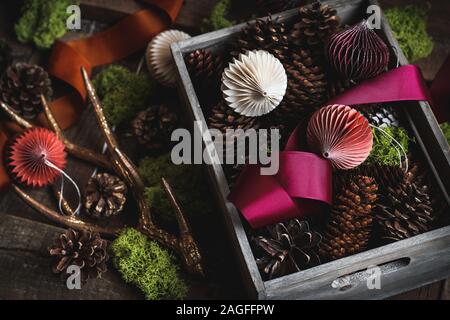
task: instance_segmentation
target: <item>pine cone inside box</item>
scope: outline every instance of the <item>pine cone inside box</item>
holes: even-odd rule
[[[252,240],[256,253],[256,262],[260,270],[267,278],[271,279],[278,276],[284,275],[306,269],[320,264],[320,260],[316,252],[317,246],[321,240],[320,234],[311,230],[307,221],[299,221],[297,218],[284,223],[280,223],[267,227],[267,234],[254,237]]]

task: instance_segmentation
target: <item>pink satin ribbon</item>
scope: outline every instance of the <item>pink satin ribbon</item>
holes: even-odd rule
[[[241,212],[253,229],[297,217],[301,217],[321,211],[323,205],[332,205],[332,169],[330,163],[324,159],[312,153],[304,151],[304,129],[305,125],[301,122],[296,128],[291,135],[284,151],[279,153],[279,170],[277,174],[272,176],[260,175],[260,165],[247,165],[243,170],[228,198]],[[428,95],[419,69],[411,64],[388,71],[370,80],[365,81],[350,89],[343,94],[331,100],[326,104],[344,104],[349,105],[401,101],[417,101],[428,100]]]

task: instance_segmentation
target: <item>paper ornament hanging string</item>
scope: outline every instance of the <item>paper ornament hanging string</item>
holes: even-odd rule
[[[77,185],[71,177],[64,172],[67,160],[63,142],[59,140],[55,133],[49,130],[42,128],[34,128],[26,131],[17,137],[10,147],[9,164],[12,172],[19,181],[33,187],[41,187],[46,186],[52,183],[61,175],[68,179],[74,186],[77,192],[79,200],[75,214],[79,213],[81,205],[81,194]],[[59,205],[60,212],[64,212],[61,207],[64,190],[64,178],[61,182]]]
[[[238,59],[234,59],[224,71],[222,75],[222,90],[224,98],[229,107],[238,113],[247,116],[260,116],[268,113],[275,109],[281,102],[285,94],[287,86],[287,76],[284,68],[280,61],[271,54],[263,50],[255,50],[239,55]]]
[[[372,131],[366,118],[360,113],[354,109],[348,106],[335,104],[324,107],[315,112],[309,121],[306,134],[308,146],[316,153],[329,160],[335,169],[350,169],[355,167],[362,163],[368,156],[372,148],[373,140]]]
[[[337,33],[331,37],[328,44],[327,53],[329,63],[336,71],[346,78],[354,80],[360,80],[372,78],[382,73],[387,68],[389,60],[389,52],[388,48],[382,39],[368,25],[365,20],[360,23],[343,31]]]
[[[149,44],[146,51],[146,60],[147,66],[152,76],[162,84],[173,88],[176,84],[177,79],[176,74],[176,69],[171,52],[170,44],[190,38],[190,35],[184,32],[177,30],[168,30],[161,33],[152,40]]]

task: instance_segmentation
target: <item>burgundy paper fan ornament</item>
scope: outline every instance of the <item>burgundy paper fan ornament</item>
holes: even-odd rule
[[[330,105],[320,109],[313,114],[308,124],[307,131],[307,142],[309,147],[316,153],[329,160],[335,169],[350,169],[355,167],[362,163],[368,156],[372,148],[373,139],[372,132],[367,119],[356,110],[346,105]]]
[[[17,178],[20,181],[34,187],[37,186],[42,187],[54,181],[61,173],[52,167],[53,166],[63,170],[66,164],[66,154],[64,151],[64,145],[53,132],[43,128],[36,128],[28,130],[16,138],[11,147],[9,156],[10,162],[9,164],[12,168],[12,172]]]
[[[377,35],[375,31],[369,28],[368,24],[365,20],[360,23],[350,28],[335,34],[330,38],[327,50],[328,60],[331,66],[340,74],[348,79],[357,80],[369,79],[376,76],[384,71],[388,64],[389,60],[389,52],[388,48],[382,39]]]

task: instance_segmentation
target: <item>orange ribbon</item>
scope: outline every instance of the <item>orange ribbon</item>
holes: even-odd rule
[[[49,61],[48,70],[49,74],[71,85],[77,91],[53,101],[50,107],[60,126],[65,130],[76,122],[81,111],[81,106],[86,98],[86,94],[80,70],[82,66],[86,69],[89,75],[94,67],[111,63],[126,57],[138,50],[144,48],[153,37],[170,26],[177,16],[184,0],[144,0],[151,8],[138,11],[122,20],[107,30],[86,38],[65,42],[57,41],[54,46]],[[10,181],[4,163],[4,155],[0,160],[0,191],[8,186]],[[0,127],[0,148],[2,154],[8,138],[3,129]],[[45,115],[41,113],[38,118],[39,124],[46,125]],[[8,127],[17,130],[17,126],[13,126],[9,123],[4,123]]]

